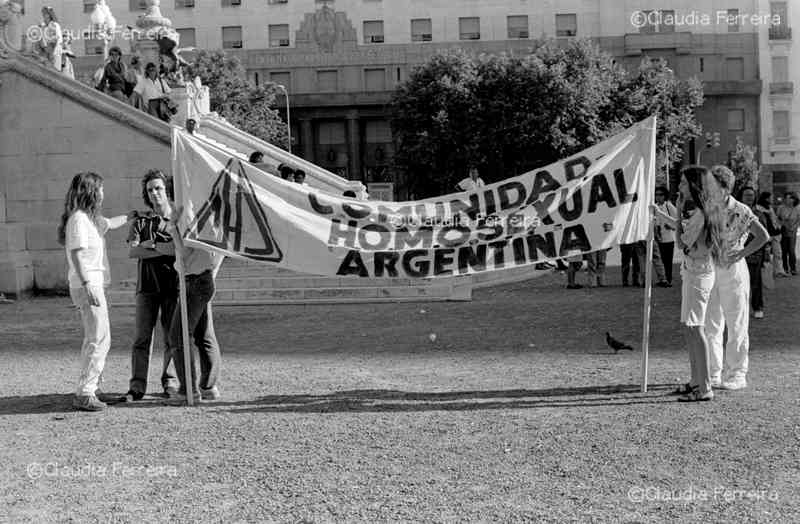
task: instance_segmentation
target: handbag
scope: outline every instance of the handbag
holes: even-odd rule
[[[770,289],[770,290],[775,288],[775,284],[773,270],[774,272],[772,261],[764,262],[764,263],[761,267],[762,284],[765,289]]]
[[[169,114],[173,115],[178,113],[178,107],[175,102],[168,98],[163,85],[163,79],[159,78],[159,82],[161,85],[161,90],[164,96],[162,99],[162,108],[167,112],[164,114]]]

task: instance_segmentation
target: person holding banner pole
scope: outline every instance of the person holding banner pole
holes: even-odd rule
[[[174,361],[180,384],[177,400],[187,400],[191,406],[192,401],[203,400],[216,400],[221,396],[217,384],[220,371],[221,355],[213,324],[212,300],[215,292],[215,277],[225,257],[214,252],[189,247],[185,245],[177,226],[182,211],[180,207],[175,213],[175,218],[170,221],[170,232],[175,244],[176,268],[181,276],[182,287],[180,301],[180,307],[173,316],[170,328],[170,345],[175,348]],[[198,351],[200,372],[199,377],[197,371],[187,339],[191,335]],[[190,351],[188,359],[184,351]]]
[[[704,187],[708,179],[708,170],[701,166],[688,166],[682,170],[677,204],[678,220],[655,204],[651,207],[657,219],[675,228],[676,232],[675,241],[684,254],[681,269],[682,282],[681,303],[681,323],[684,327],[684,336],[689,353],[691,380],[678,388],[674,393],[684,395],[678,399],[684,402],[709,401],[713,399],[709,366],[709,349],[704,329],[707,310],[715,278],[714,265],[711,256],[711,248],[715,232],[719,231],[719,227],[713,227],[705,210]]]

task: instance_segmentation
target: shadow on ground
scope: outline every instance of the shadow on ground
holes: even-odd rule
[[[396,412],[457,411],[506,409],[526,409],[548,407],[592,407],[612,405],[652,404],[666,401],[675,384],[650,384],[648,393],[641,393],[639,385],[627,384],[623,385],[591,386],[530,390],[526,389],[470,391],[432,392],[410,392],[394,390],[353,390],[314,395],[276,395],[260,397],[254,400],[225,402],[201,402],[198,407],[217,408],[229,408],[230,413],[321,413],[344,412]],[[72,407],[73,394],[43,394],[31,396],[0,397],[0,415],[61,413],[75,411]],[[126,403],[116,401],[123,393],[101,395],[102,400],[110,403],[112,409],[136,409],[184,405],[158,397],[145,397],[143,401]]]

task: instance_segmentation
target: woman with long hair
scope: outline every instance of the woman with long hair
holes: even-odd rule
[[[705,189],[709,174],[707,168],[700,166],[688,166],[682,170],[677,205],[678,220],[662,211],[655,204],[652,208],[658,219],[676,229],[675,241],[684,254],[681,267],[682,285],[681,322],[684,327],[683,333],[689,352],[691,372],[691,380],[677,389],[675,393],[682,394],[678,401],[708,401],[713,399],[709,369],[709,351],[704,330],[706,312],[715,278],[714,266],[711,254],[713,245],[720,241],[714,239],[720,229],[719,224],[714,224],[706,211],[707,196]]]
[[[107,405],[97,398],[96,393],[110,344],[110,327],[104,288],[110,283],[109,266],[104,238],[106,231],[124,226],[126,222],[136,216],[136,212],[110,218],[103,217],[100,211],[103,200],[103,179],[99,174],[84,171],[74,176],[65,198],[64,210],[58,230],[58,241],[65,246],[68,265],[68,279],[71,299],[80,312],[84,331],[81,353],[79,377],[73,406],[78,410],[97,411],[104,409]]]
[[[62,31],[53,7],[46,6],[41,9],[43,22],[39,25],[42,29],[41,37],[38,43],[39,50],[56,70],[61,71],[62,67],[63,37]]]

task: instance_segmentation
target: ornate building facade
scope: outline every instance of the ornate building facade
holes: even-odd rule
[[[544,35],[559,38],[590,37],[628,68],[636,68],[644,58],[664,58],[682,79],[695,76],[703,80],[706,102],[697,115],[705,130],[720,133],[720,146],[706,149],[704,141],[687,145],[687,156],[692,159],[702,149],[702,162],[725,162],[739,137],[746,143],[760,146],[764,136],[759,105],[764,103],[759,68],[759,43],[767,29],[744,15],[758,14],[765,0],[659,0],[538,0],[225,0],[163,0],[160,9],[181,35],[181,47],[222,48],[241,59],[254,83],[273,82],[284,85],[289,94],[293,151],[318,165],[364,183],[402,182],[392,168],[393,143],[387,106],[396,87],[407,78],[413,68],[441,49],[460,47],[477,53],[526,52],[531,38]],[[93,1],[49,1],[61,15],[64,27],[86,28]],[[120,26],[132,25],[146,4],[145,0],[108,0]],[[78,73],[86,75],[99,65],[98,47],[89,40],[74,45]],[[36,23],[41,2],[26,0],[27,22]],[[116,41],[126,51],[125,42]]]

